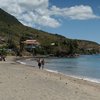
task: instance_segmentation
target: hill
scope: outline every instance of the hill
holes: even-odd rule
[[[34,51],[34,54],[39,54],[37,53],[44,54],[52,54],[56,56],[61,56],[73,54],[77,53],[80,54],[91,54],[100,53],[100,45],[97,43],[90,41],[83,40],[69,39],[63,36],[56,34],[54,34],[42,31],[43,30],[39,30],[29,27],[25,26],[21,23],[13,16],[9,14],[1,9],[0,10],[0,38],[4,40],[3,44],[1,41],[1,47],[4,46],[8,49],[13,49],[15,53],[16,52],[18,51],[21,52],[23,55],[23,51],[27,51],[26,50],[21,42],[22,41],[28,39],[35,39],[40,42],[41,46],[41,48],[35,48]],[[55,45],[50,45],[53,43]],[[33,52],[33,51],[29,51],[32,52]]]

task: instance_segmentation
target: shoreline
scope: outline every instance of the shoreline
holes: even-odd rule
[[[79,76],[70,75],[61,73],[62,72],[53,71],[55,70],[43,69],[49,72],[56,73],[57,74],[61,74],[67,77],[71,77],[77,79],[86,81],[95,83],[100,84],[100,81],[96,79],[90,78]]]
[[[65,74],[61,72],[55,71],[56,70],[46,69],[44,67],[44,70],[50,72],[58,74],[61,74],[68,77],[72,77],[73,78],[82,80],[91,82],[95,83],[100,84],[100,80],[92,78],[81,76],[77,76],[73,75]],[[20,61],[20,59],[15,61],[21,64],[26,65],[33,67],[37,67],[36,66],[28,65],[27,63],[23,62]],[[31,58],[33,57],[24,57],[26,58],[20,58],[22,59]],[[33,62],[34,62],[34,61],[33,60]]]
[[[95,86],[100,86],[100,82],[99,81],[88,78],[84,78],[79,76],[68,75],[60,72],[48,69],[43,68],[45,69],[44,70],[40,69],[39,70],[37,66],[27,65],[28,64],[21,62],[17,62],[23,65],[28,66],[35,68],[36,68],[36,69],[41,71],[41,70],[46,73],[48,73],[55,76],[59,77],[60,80],[67,79],[71,80],[72,81],[76,81],[81,82],[82,85],[84,83]],[[26,59],[25,57],[24,59]],[[22,59],[23,59],[23,58],[22,57]],[[34,62],[34,61],[33,60],[33,62]]]

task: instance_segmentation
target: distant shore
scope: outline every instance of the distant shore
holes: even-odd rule
[[[100,98],[100,84],[95,83],[80,79],[74,78],[57,73],[49,72],[45,70],[39,70],[37,66],[36,67],[32,67],[25,65],[20,64],[15,62],[16,58],[17,57],[7,57],[6,60],[6,62],[1,61],[0,64],[0,100],[34,100],[35,97],[35,100],[99,100]],[[18,57],[17,59],[19,59]]]

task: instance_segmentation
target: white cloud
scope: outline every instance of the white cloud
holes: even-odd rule
[[[49,8],[49,0],[0,0],[0,7],[9,13],[13,15],[19,19],[23,24],[31,26],[38,25],[46,26],[54,28],[59,27],[61,24],[59,20],[60,19],[56,19],[51,16],[63,16],[61,17],[69,18],[74,20],[78,19],[76,20],[85,20],[89,19],[100,18],[94,14],[92,8],[90,6],[78,5],[80,6],[75,6],[67,8],[67,7],[65,8],[61,8],[57,7],[54,5],[53,4],[51,8]]]
[[[51,9],[51,16],[53,14],[58,15],[72,19],[83,20],[92,19],[96,18],[100,18],[100,17],[95,15],[93,12],[92,8],[89,6],[79,5],[81,6],[75,6],[68,8],[63,8],[61,9],[55,6],[54,5]]]

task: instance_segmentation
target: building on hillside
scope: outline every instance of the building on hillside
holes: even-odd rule
[[[22,42],[25,44],[25,48],[29,48],[32,49],[37,47],[41,45],[40,44],[37,40],[26,40]]]

